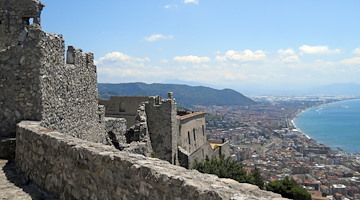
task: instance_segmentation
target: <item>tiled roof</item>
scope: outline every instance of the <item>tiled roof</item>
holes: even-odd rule
[[[198,111],[200,112],[196,112],[181,116],[180,115],[180,120],[188,119],[189,118],[199,115],[205,114],[205,112],[203,111]]]

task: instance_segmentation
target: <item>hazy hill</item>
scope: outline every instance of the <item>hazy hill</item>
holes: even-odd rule
[[[360,96],[360,84],[356,83],[334,83],[332,84],[321,85],[305,86],[301,86],[293,87],[285,85],[281,87],[275,87],[259,85],[254,84],[250,85],[242,85],[240,89],[241,89],[242,93],[249,95],[257,95],[280,96],[293,96],[320,95],[331,95],[336,96],[341,95],[356,96]],[[233,88],[237,90],[239,88]]]
[[[174,92],[174,96],[179,106],[190,108],[194,105],[203,105],[207,106],[212,105],[217,105],[221,106],[230,105],[249,105],[254,103],[254,101],[238,92],[228,89],[219,90],[207,87],[199,86],[193,86],[173,84],[148,84],[137,82],[139,83],[124,83],[116,84],[100,83],[98,84],[99,92],[100,97],[104,98],[108,98],[113,95],[123,95],[150,96],[159,95],[167,98],[167,92]]]

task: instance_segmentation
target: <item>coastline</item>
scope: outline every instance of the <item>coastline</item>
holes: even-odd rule
[[[307,139],[315,141],[317,144],[325,146],[330,148],[331,149],[328,145],[320,143],[317,141],[313,139],[307,134],[300,129],[296,124],[295,121],[302,113],[314,108],[323,107],[331,104],[343,102],[347,101],[351,101],[355,100],[359,101],[360,99],[358,98],[354,98],[356,99],[347,99],[330,102],[316,105],[308,108],[306,109],[299,110],[295,115],[290,121],[291,122],[291,126],[293,126],[293,128],[297,129],[299,134],[300,134],[307,138]],[[348,154],[360,154],[360,152],[350,153],[345,150],[341,149],[338,146],[337,149],[338,150],[332,149],[334,151],[338,151],[340,150]]]
[[[334,103],[345,101],[348,101],[346,100],[338,100],[336,101],[324,103],[321,103],[305,109],[302,109],[298,110],[294,117],[290,120],[291,124],[294,128],[298,130],[299,134],[300,133],[310,140],[314,140],[313,139],[299,128],[294,121],[295,120],[304,112],[305,112],[311,109],[323,106]],[[320,144],[317,140],[316,143]]]
[[[291,120],[291,122],[292,126],[297,130],[299,130],[297,131],[306,137],[306,138],[311,139],[312,139],[310,136],[305,133],[299,128],[297,127],[294,121],[297,117]],[[320,142],[315,141],[318,143]]]

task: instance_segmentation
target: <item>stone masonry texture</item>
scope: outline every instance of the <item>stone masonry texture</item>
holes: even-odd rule
[[[105,128],[103,121],[99,120],[103,114],[99,113],[97,83],[96,68],[94,64],[94,57],[92,53],[83,54],[81,50],[70,46],[65,59],[65,43],[61,35],[47,34],[41,30],[40,21],[40,14],[44,5],[37,0],[0,0],[0,95],[0,137],[15,137],[16,124],[22,120],[31,120],[42,121],[42,126],[76,137],[96,142],[104,142]]]
[[[145,109],[147,117],[148,116],[147,120],[148,130],[150,138],[152,148],[155,154],[155,157],[168,161],[173,164],[178,164],[177,147],[178,143],[179,129],[179,121],[177,117],[176,102],[172,99],[162,99],[158,97],[151,97],[149,101],[145,105]]]
[[[113,147],[87,141],[65,135],[42,127],[39,122],[23,121],[18,125],[16,155],[16,164],[34,183],[60,199],[90,199],[94,200],[121,199],[200,199],[204,200],[215,199],[246,199],[250,200],[257,199],[281,199],[281,195],[261,190],[256,186],[239,182],[229,179],[221,179],[214,175],[203,174],[195,170],[190,170],[170,164],[169,162],[136,154],[119,151]]]
[[[0,200],[56,200],[54,198],[32,184],[21,174],[19,173],[15,166],[15,162],[12,160],[4,160],[0,159]]]

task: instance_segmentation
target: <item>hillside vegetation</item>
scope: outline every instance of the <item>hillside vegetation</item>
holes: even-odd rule
[[[199,86],[193,86],[173,84],[163,84],[155,83],[157,84],[134,83],[123,83],[117,84],[99,83],[98,85],[100,97],[107,99],[111,96],[116,95],[122,95],[145,96],[152,96],[159,95],[163,97],[167,97],[167,92],[174,92],[174,96],[178,104],[183,107],[190,108],[196,105],[211,106],[209,105],[228,106],[236,106],[249,105],[254,104],[254,101],[238,92],[234,90],[228,89],[219,90],[207,87]]]

